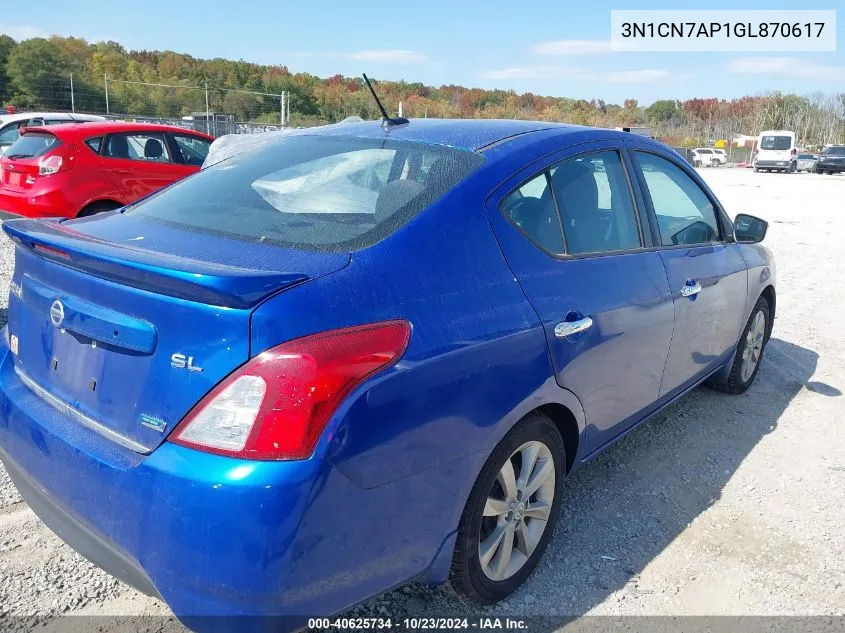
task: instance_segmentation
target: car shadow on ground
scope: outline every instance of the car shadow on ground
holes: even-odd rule
[[[448,589],[411,585],[365,603],[354,613],[398,617],[411,616],[495,616],[499,615],[576,616],[586,613],[630,582],[701,514],[719,500],[724,487],[761,438],[776,431],[780,417],[803,387],[835,398],[840,392],[831,386],[808,383],[816,368],[817,353],[774,337],[769,343],[756,382],[744,395],[730,396],[701,386],[592,460],[568,479],[559,525],[542,561],[527,583],[504,603],[484,608],[469,606]],[[563,623],[549,622],[549,631]]]

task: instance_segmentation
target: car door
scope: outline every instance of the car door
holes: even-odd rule
[[[715,198],[696,174],[668,153],[650,146],[632,143],[633,154],[646,203],[655,231],[653,238],[659,250],[671,288],[675,309],[675,329],[664,375],[661,396],[669,395],[688,386],[718,368],[731,354],[741,331],[747,293],[747,266],[723,219],[724,214]]]
[[[593,143],[563,152],[509,179],[488,201],[488,213],[504,253],[520,285],[542,321],[558,383],[575,394],[584,408],[588,430],[589,451],[596,449],[640,419],[657,398],[673,329],[673,309],[669,287],[660,254],[649,250],[652,238],[648,226],[640,223],[638,195],[631,179],[631,165],[621,146]]]
[[[112,181],[122,197],[120,202],[127,204],[162,188],[183,177],[189,173],[185,165],[174,161],[170,147],[163,133],[143,131],[110,133],[104,141],[102,153],[104,170]]]

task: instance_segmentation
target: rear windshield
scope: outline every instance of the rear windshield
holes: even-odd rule
[[[815,157],[814,155],[810,154],[802,154],[797,157],[799,159],[814,159]]]
[[[760,145],[760,149],[765,150],[787,150],[791,149],[792,143],[792,138],[788,136],[780,136],[766,135],[768,136],[763,136]]]
[[[21,136],[10,146],[4,155],[4,157],[12,159],[21,158],[33,158],[38,157],[61,145],[61,141],[55,136],[51,134],[39,133],[29,133]]]
[[[845,146],[833,146],[825,149],[823,153],[827,155],[845,155]]]
[[[485,160],[475,153],[434,145],[386,140],[292,135],[216,164],[173,186],[128,208],[125,213],[195,232],[216,234],[252,242],[270,243],[309,250],[344,251],[366,248],[393,233],[478,167]]]

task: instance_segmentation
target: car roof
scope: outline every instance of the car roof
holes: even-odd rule
[[[169,125],[146,123],[136,123],[109,120],[83,123],[56,124],[48,126],[42,126],[27,128],[28,132],[43,131],[51,133],[57,136],[78,136],[83,135],[87,137],[111,133],[126,132],[176,132],[190,134],[213,140],[212,136],[193,130]]]
[[[341,136],[365,138],[387,138],[449,146],[473,151],[477,151],[510,138],[550,129],[579,131],[586,129],[580,126],[546,122],[514,120],[482,119],[411,119],[408,124],[384,127],[380,121],[369,121],[358,123],[349,123],[304,129],[299,133],[304,135]]]
[[[76,120],[93,121],[105,120],[104,116],[61,112],[20,112],[11,114],[0,114],[0,125],[16,121],[37,118],[51,117],[56,118],[66,118],[70,121]]]

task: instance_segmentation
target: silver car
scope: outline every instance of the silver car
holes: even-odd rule
[[[796,161],[796,172],[812,172],[815,168],[819,158],[813,154],[798,154]]]

